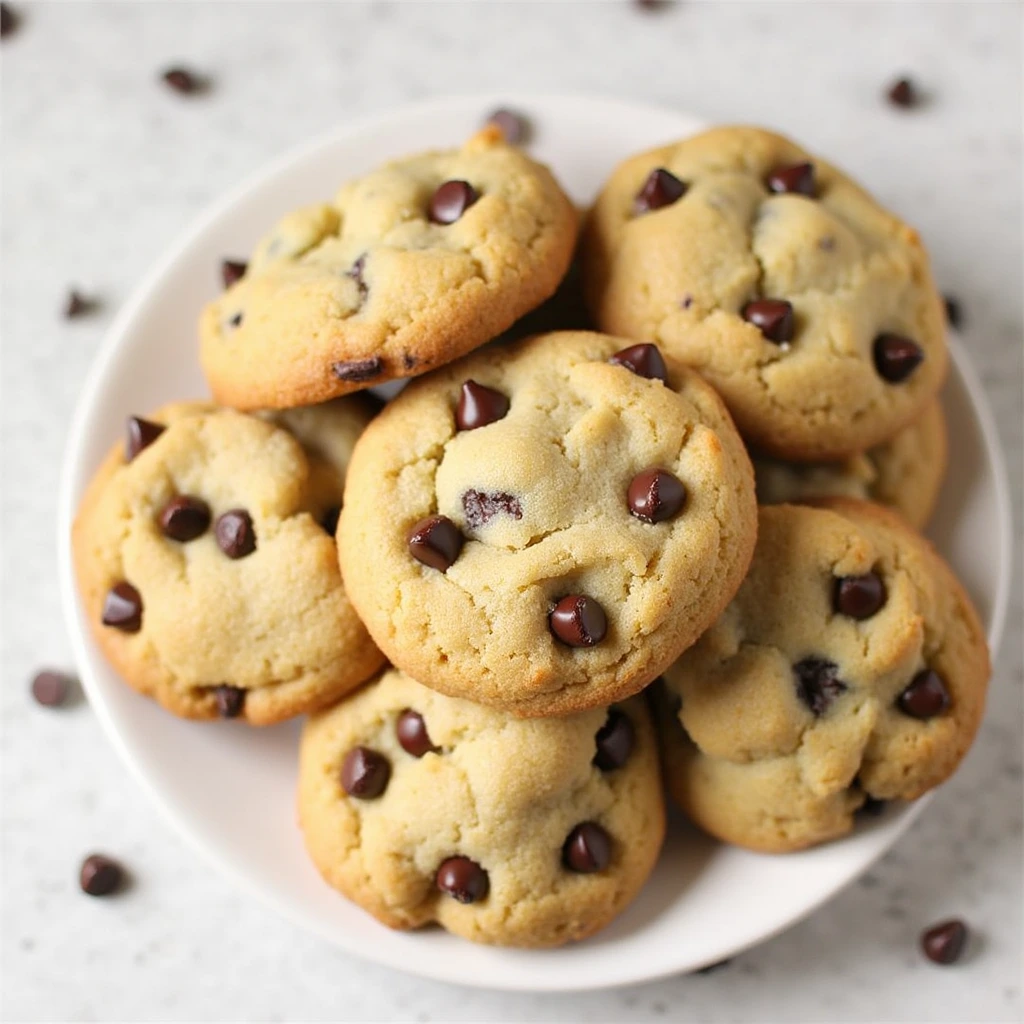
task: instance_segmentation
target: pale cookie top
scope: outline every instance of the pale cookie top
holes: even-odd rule
[[[653,731],[642,699],[561,718],[522,720],[469,702],[442,696],[392,668],[356,694],[308,721],[301,740],[298,812],[310,855],[327,881],[392,928],[411,928],[435,921],[456,934],[479,942],[519,946],[552,946],[587,936],[607,923],[633,899],[654,866],[664,834],[664,808]]]
[[[701,372],[721,392],[743,436],[770,455],[807,461],[842,459],[884,441],[919,415],[943,381],[947,361],[944,313],[919,236],[835,168],[782,137],[755,128],[719,128],[628,159],[615,170],[596,201],[584,232],[582,251],[586,291],[599,329],[658,344]]]
[[[639,346],[610,361],[628,342],[594,333],[564,331],[486,350],[417,382],[396,398],[362,436],[352,457],[338,536],[345,585],[366,626],[393,663],[437,690],[529,716],[555,714],[608,704],[640,690],[700,635],[737,590],[752,552],[757,525],[752,470],[741,441],[714,390],[674,359],[666,366],[654,346]]]
[[[763,504],[798,502],[833,496],[858,498],[878,502],[900,513],[911,526],[921,530],[929,521],[940,491],[947,465],[947,439],[945,419],[938,399],[931,401],[921,416],[890,439],[861,454],[833,463],[791,463],[752,454],[759,501]]]
[[[296,435],[266,420],[200,403],[171,404],[145,419],[129,419],[127,443],[116,446],[99,470],[82,501],[73,532],[75,562],[86,614],[102,649],[128,683],[178,715],[195,718],[240,717],[253,724],[268,724],[331,702],[371,675],[383,661],[344,593],[333,541],[349,452],[374,409],[356,397],[284,416]]]
[[[200,327],[202,364],[215,398],[243,409],[305,405],[393,379],[419,375],[489,341],[552,294],[568,268],[577,235],[578,214],[548,169],[502,141],[501,131],[491,128],[476,135],[459,150],[427,153],[395,161],[341,187],[333,202],[305,207],[285,217],[257,247],[243,276],[203,310]]]
[[[665,746],[668,777],[673,794],[698,824],[723,839],[760,849],[793,849],[840,835],[851,827],[853,813],[867,798],[912,800],[947,779],[967,752],[981,720],[990,668],[984,631],[965,590],[936,552],[897,515],[871,503],[834,498],[814,507],[783,505],[761,508],[758,546],[746,581],[721,618],[664,676],[668,694],[682,700],[678,718],[686,732],[669,730]]]

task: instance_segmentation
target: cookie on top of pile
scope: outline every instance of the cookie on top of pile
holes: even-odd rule
[[[309,855],[327,882],[392,928],[435,923],[477,942],[545,948],[594,933],[625,908],[651,873],[665,832],[661,773],[678,805],[710,835],[758,850],[791,850],[842,836],[864,804],[913,799],[945,780],[963,757],[979,724],[990,666],[979,618],[950,569],[919,535],[936,502],[946,464],[946,428],[937,396],[947,363],[941,307],[918,236],[832,167],[782,137],[751,128],[720,128],[624,161],[596,199],[575,257],[577,214],[552,174],[489,128],[458,150],[399,159],[342,187],[335,201],[286,215],[245,265],[226,264],[227,289],[201,313],[200,360],[218,404],[182,403],[130,421],[128,442],[109,455],[84,498],[72,538],[83,601],[101,648],[131,685],[183,717],[238,717],[254,725],[311,712],[300,743],[299,815]],[[422,374],[382,409],[353,391]]]

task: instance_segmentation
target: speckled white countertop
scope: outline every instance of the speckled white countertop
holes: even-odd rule
[[[126,773],[85,705],[49,712],[27,698],[29,675],[42,664],[67,665],[69,650],[58,605],[53,506],[66,431],[85,371],[118,307],[173,238],[209,202],[270,158],[355,116],[433,94],[515,90],[600,93],[675,105],[713,121],[758,121],[790,132],[846,168],[923,231],[941,284],[964,304],[966,339],[994,406],[1013,477],[1019,543],[1021,495],[1021,12],[1017,3],[682,4],[651,15],[622,0],[606,3],[485,4],[137,3],[22,3],[22,29],[2,42],[2,420],[3,721],[2,1006],[4,1020],[196,1021],[335,1020],[1009,1021],[1022,1019],[1021,587],[1016,590],[982,735],[962,769],[885,861],[813,917],[716,972],[617,991],[562,997],[490,993],[425,982],[347,958],[244,896],[181,842]],[[981,934],[968,961],[946,971],[925,963],[916,948],[920,928],[946,915],[963,915]],[[135,874],[133,890],[117,900],[87,900],[75,887],[76,864],[93,847],[121,856]],[[882,83],[907,70],[930,92],[928,105],[911,113],[896,112],[879,101]],[[180,60],[214,77],[209,95],[182,99],[157,83],[157,71]],[[71,283],[102,296],[102,311],[70,324],[59,313]]]

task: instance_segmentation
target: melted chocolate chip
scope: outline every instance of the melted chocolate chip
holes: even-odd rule
[[[635,732],[633,724],[628,715],[621,711],[613,708],[609,712],[605,723],[598,731],[595,738],[596,750],[593,762],[601,771],[611,771],[623,767],[631,754],[635,740]]]
[[[796,683],[797,695],[816,717],[822,716],[839,696],[848,689],[848,685],[838,678],[838,666],[830,661],[814,657],[804,659],[793,666]]]
[[[876,370],[883,379],[891,383],[900,383],[907,379],[924,359],[923,350],[912,340],[902,336],[890,333],[883,333],[876,338],[873,347],[873,356]]]
[[[406,709],[401,712],[396,722],[396,733],[399,743],[405,751],[419,759],[429,752],[434,752],[439,749],[432,743],[428,732],[425,721],[422,715],[410,709]]]
[[[455,415],[457,430],[470,430],[485,426],[502,419],[508,413],[510,406],[509,399],[499,391],[480,384],[471,379],[462,384]]]
[[[522,115],[506,109],[498,109],[491,113],[487,119],[487,124],[496,125],[501,131],[506,142],[511,145],[522,145],[528,140],[530,126],[526,118]]]
[[[233,509],[222,514],[216,521],[214,529],[218,545],[225,555],[232,559],[238,559],[248,556],[256,550],[257,544],[253,522],[249,513],[243,509]]]
[[[101,854],[90,854],[83,862],[80,868],[79,883],[82,891],[91,896],[100,897],[112,894],[120,888],[124,880],[124,871],[120,864],[108,856]]]
[[[141,595],[131,584],[122,581],[113,586],[106,595],[101,620],[103,624],[127,633],[135,633],[141,629],[143,607]]]
[[[836,612],[858,620],[863,620],[872,617],[884,606],[887,596],[884,583],[878,574],[872,572],[864,575],[838,578],[835,582],[833,605]]]
[[[471,904],[484,900],[489,893],[489,878],[487,872],[476,862],[465,856],[452,856],[443,861],[437,870],[435,877],[435,884],[439,890],[464,904]]]
[[[660,209],[676,202],[684,195],[688,187],[685,183],[663,167],[652,170],[634,199],[633,211],[636,216]]]
[[[432,196],[429,206],[429,217],[433,223],[447,225],[455,222],[479,199],[479,195],[469,183],[463,180],[449,180],[439,186]]]
[[[452,520],[442,515],[433,515],[417,522],[409,531],[407,543],[411,555],[420,562],[443,573],[454,564],[460,553],[464,542],[463,536]]]
[[[767,187],[772,192],[778,194],[792,193],[814,198],[816,190],[815,184],[814,165],[808,161],[803,163],[777,168],[771,172],[766,180]]]
[[[653,524],[663,522],[676,516],[682,510],[686,497],[685,487],[677,477],[665,470],[654,468],[638,473],[632,480],[627,491],[627,504],[632,515],[645,522]]]
[[[926,669],[918,673],[907,687],[902,691],[897,700],[897,705],[902,712],[916,719],[924,720],[936,717],[948,709],[951,702],[950,696],[942,678],[934,670]]]
[[[384,362],[380,355],[360,360],[331,362],[331,372],[340,380],[357,383],[371,380],[380,375],[384,367]]]
[[[659,380],[666,384],[668,383],[668,374],[666,365],[659,349],[653,344],[645,343],[632,346],[615,353],[609,360],[610,364],[622,366],[641,377]]]
[[[180,542],[186,542],[196,539],[208,529],[211,521],[211,512],[206,502],[194,496],[180,495],[170,500],[162,509],[158,517],[161,530],[167,538]]]
[[[554,636],[564,644],[574,647],[589,647],[594,646],[603,640],[607,631],[607,621],[605,613],[597,601],[587,595],[569,595],[559,601],[549,615],[549,627]]]
[[[382,795],[387,787],[391,773],[391,764],[385,756],[367,747],[357,746],[346,754],[342,764],[341,775],[342,786],[347,794],[358,799],[374,799]]]
[[[594,822],[585,822],[576,826],[569,835],[564,843],[562,857],[564,866],[570,870],[580,873],[593,873],[605,870],[611,862],[612,848],[612,839],[603,827]]]
[[[743,319],[758,327],[766,339],[779,344],[790,342],[795,334],[795,319],[792,305],[788,301],[776,299],[758,299],[746,303],[741,312]]]
[[[243,314],[241,310],[228,319],[228,325],[233,328],[237,328],[243,323]]]
[[[368,294],[368,286],[365,281],[363,276],[367,255],[364,253],[357,258],[350,269],[344,275],[355,281],[358,289],[360,303],[364,302]]]
[[[126,421],[126,434],[125,451],[126,459],[129,463],[143,450],[155,441],[165,430],[166,426],[137,417],[128,417]]]
[[[246,694],[245,689],[225,684],[214,687],[214,696],[218,712],[221,718],[232,719],[240,716],[244,709]]]
[[[952,919],[940,923],[924,931],[921,937],[921,948],[927,958],[936,964],[945,965],[953,964],[961,958],[969,936],[968,928],[962,920]]]
[[[245,262],[224,259],[221,264],[221,274],[223,285],[225,289],[229,288],[244,276],[247,270],[247,263]]]
[[[504,492],[491,493],[469,490],[462,495],[462,503],[466,524],[471,528],[477,528],[486,525],[497,515],[504,515],[519,521],[523,514],[520,502],[515,496]]]

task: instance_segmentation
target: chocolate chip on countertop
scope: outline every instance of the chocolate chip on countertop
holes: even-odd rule
[[[593,762],[601,771],[611,771],[623,767],[631,754],[635,740],[635,730],[631,719],[627,714],[614,708],[609,710],[607,719],[595,736],[596,750]]]
[[[563,846],[563,864],[571,870],[580,873],[593,873],[603,871],[611,863],[612,847],[611,837],[603,827],[594,822],[585,822],[576,826],[570,833]]]
[[[484,900],[489,892],[489,878],[487,872],[476,862],[465,856],[453,856],[444,860],[436,871],[435,882],[438,889],[464,904],[472,904]]]
[[[668,471],[652,467],[634,476],[627,490],[627,505],[632,515],[645,522],[654,524],[663,522],[677,515],[683,507],[686,497],[686,489],[680,480]]]
[[[792,193],[814,198],[816,190],[815,185],[814,165],[808,161],[798,164],[776,168],[768,176],[766,180],[767,186],[771,192],[779,194]]]
[[[926,669],[918,673],[898,697],[897,702],[899,709],[909,716],[920,720],[924,720],[936,717],[947,710],[951,702],[949,693],[942,678],[934,670]]]
[[[924,352],[913,340],[891,333],[882,333],[875,340],[873,347],[873,357],[876,370],[883,379],[891,383],[900,383],[907,379],[924,359]]]
[[[449,225],[459,220],[466,210],[479,199],[479,195],[469,183],[463,180],[452,180],[442,183],[434,192],[429,205],[429,218],[434,224]]]
[[[73,677],[61,672],[53,670],[40,670],[33,678],[31,685],[31,692],[33,697],[38,704],[48,707],[59,707],[66,702],[77,686],[77,681]]]
[[[838,678],[838,667],[835,663],[819,658],[810,657],[802,660],[793,666],[798,696],[816,717],[823,715],[840,695],[848,689],[847,684]]]
[[[500,107],[489,115],[486,123],[496,125],[501,131],[506,142],[512,145],[522,145],[527,141],[530,133],[530,124],[524,116],[513,111]]]
[[[128,633],[135,633],[141,629],[143,606],[141,596],[136,588],[123,581],[114,585],[106,594],[101,620],[103,624]]]
[[[417,522],[410,530],[407,539],[407,543],[410,554],[420,562],[443,573],[454,564],[460,553],[464,542],[464,538],[455,523],[446,516],[433,515]]]
[[[420,758],[431,752],[439,750],[431,741],[424,718],[421,714],[410,709],[404,709],[396,721],[396,735],[399,743],[405,751],[416,758]]]
[[[126,459],[129,463],[143,450],[155,441],[166,429],[164,425],[149,421],[139,417],[128,417],[126,421],[126,436],[125,449]]]
[[[95,311],[98,305],[95,299],[84,295],[76,289],[72,288],[68,293],[64,308],[64,315],[66,319],[75,319]]]
[[[225,683],[214,688],[214,696],[218,712],[221,718],[230,719],[239,717],[243,713],[246,697],[246,690]]]
[[[391,764],[383,754],[363,746],[357,746],[346,754],[342,764],[341,775],[342,786],[347,794],[359,799],[374,799],[382,795],[387,787],[391,774]]]
[[[864,620],[876,614],[884,605],[887,595],[883,581],[877,573],[872,572],[863,575],[837,578],[835,582],[833,606],[836,612],[858,620]]]
[[[615,353],[608,360],[610,364],[622,366],[641,377],[649,379],[656,379],[668,384],[668,374],[666,365],[660,351],[656,345],[648,343],[643,343],[626,348]]]
[[[208,80],[183,67],[175,66],[164,71],[161,76],[163,81],[172,89],[178,93],[186,95],[202,93],[208,90],[209,86]]]
[[[384,367],[384,361],[379,355],[360,360],[331,362],[331,370],[338,379],[349,382],[362,382],[371,380],[380,375]]]
[[[225,289],[230,287],[244,276],[247,270],[247,263],[245,262],[224,259],[221,264],[221,273],[223,285]]]
[[[746,303],[741,312],[742,318],[760,329],[765,338],[777,344],[782,344],[791,341],[795,332],[795,320],[792,304],[785,300],[775,299],[758,299]]]
[[[162,532],[170,539],[183,543],[196,539],[208,529],[211,521],[211,513],[208,505],[202,499],[188,495],[179,495],[167,502],[161,511],[158,518]]]
[[[958,961],[961,957],[969,936],[969,931],[965,923],[958,919],[951,919],[940,923],[924,931],[921,936],[921,948],[927,958],[936,964],[949,965]]]
[[[910,108],[916,106],[920,100],[917,88],[912,80],[907,77],[902,77],[893,82],[888,89],[886,94],[889,101],[892,105],[903,108]]]
[[[124,870],[119,863],[106,855],[95,853],[86,857],[80,868],[79,881],[81,890],[88,895],[98,897],[114,894],[121,886],[124,880]]]
[[[664,168],[657,168],[652,170],[634,199],[633,211],[636,216],[657,210],[673,204],[687,192],[688,185]]]
[[[257,544],[253,522],[249,513],[243,509],[233,509],[224,513],[216,520],[214,531],[218,545],[225,555],[232,559],[238,559],[247,556],[256,550]]]
[[[607,631],[607,619],[604,611],[598,602],[591,597],[584,595],[570,595],[560,599],[549,615],[550,630],[558,640],[571,647],[589,647],[594,646],[603,640]]]
[[[457,430],[470,430],[485,426],[504,418],[510,407],[509,399],[499,391],[480,384],[471,379],[462,384],[455,415]]]

